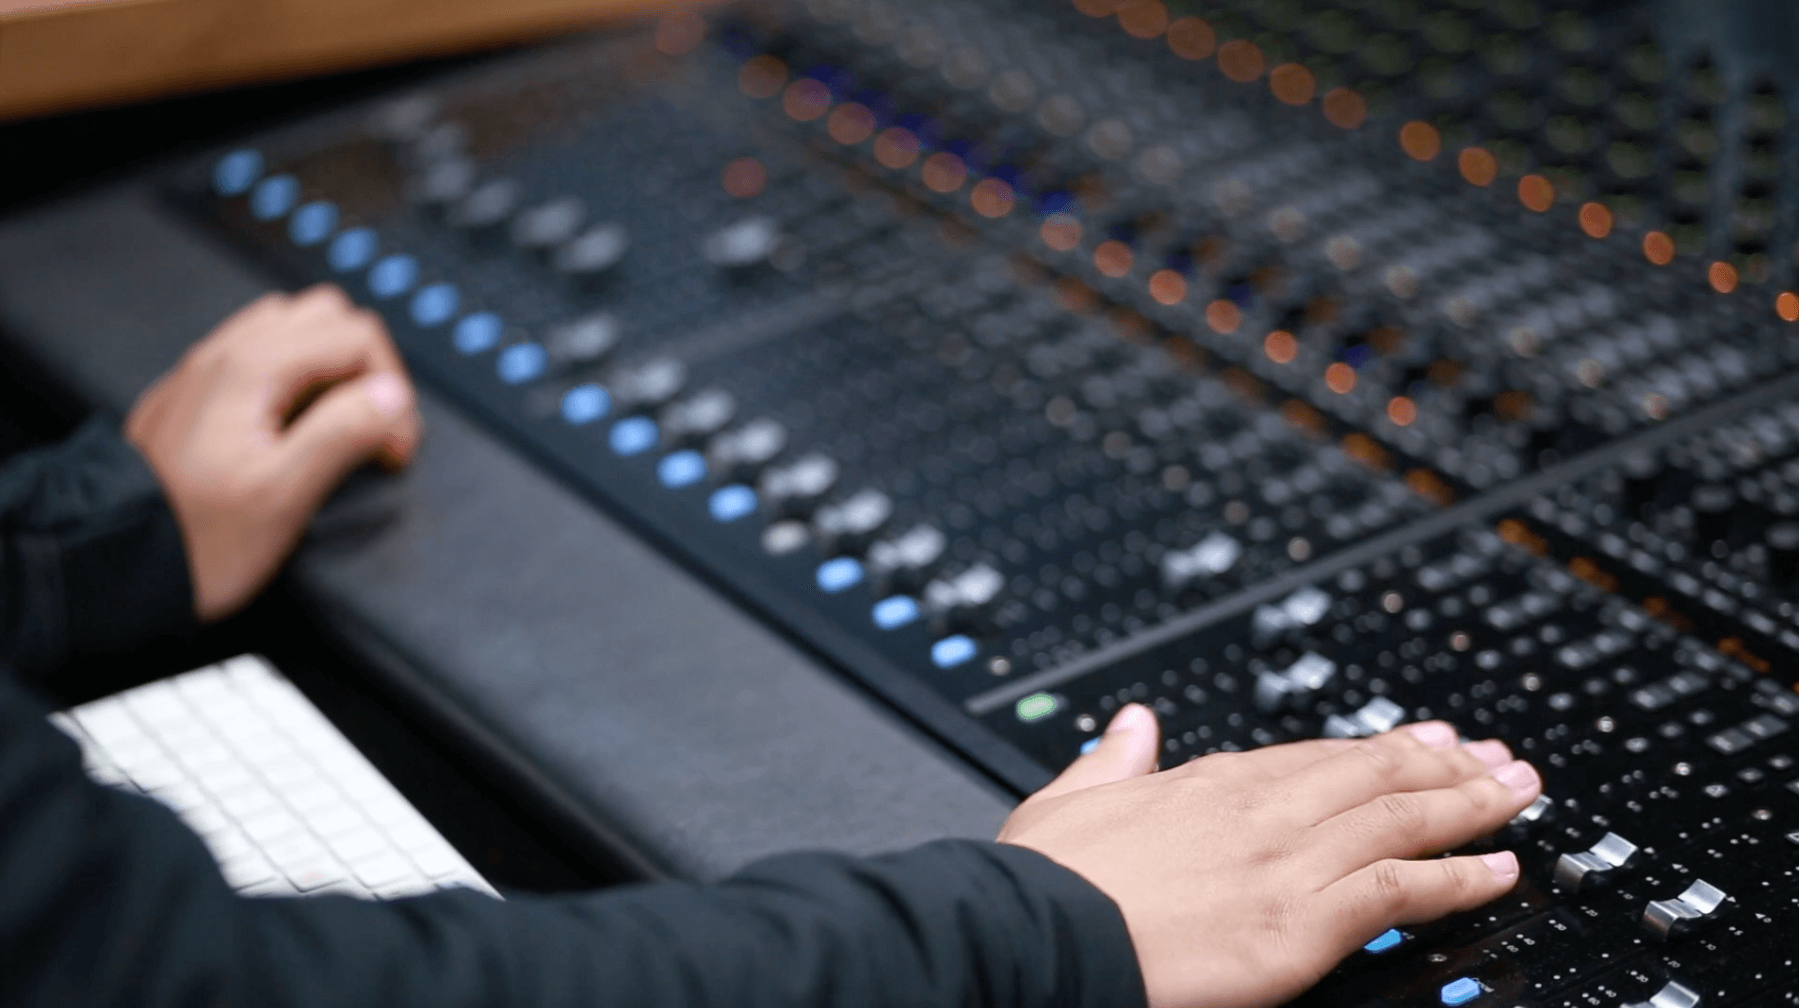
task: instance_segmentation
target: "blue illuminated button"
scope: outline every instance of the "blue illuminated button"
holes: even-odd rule
[[[263,170],[263,159],[258,151],[243,149],[226,154],[215,165],[213,173],[213,184],[216,192],[224,196],[237,196],[249,190]]]
[[[657,475],[660,482],[667,488],[676,489],[688,486],[698,482],[704,478],[706,470],[704,458],[697,451],[684,450],[668,455],[659,461],[657,467]]]
[[[250,211],[259,220],[274,220],[287,214],[297,201],[300,191],[298,180],[290,175],[280,175],[261,180],[252,191],[250,199]]]
[[[336,229],[339,215],[336,207],[328,201],[314,201],[299,207],[293,214],[289,222],[289,237],[297,246],[308,247],[321,243]]]
[[[610,410],[610,396],[604,388],[591,383],[578,386],[565,394],[561,406],[561,414],[565,421],[573,425],[584,425],[604,417]]]
[[[410,313],[415,323],[422,327],[431,328],[441,325],[454,317],[460,306],[460,296],[456,287],[448,283],[436,283],[421,289],[414,295],[410,307]]]
[[[1462,977],[1443,986],[1440,991],[1440,1002],[1447,1008],[1457,1008],[1481,996],[1485,990],[1474,978]]]
[[[906,596],[892,596],[879,601],[874,607],[872,613],[874,623],[882,630],[892,630],[913,623],[920,615],[919,605],[913,598]]]
[[[457,350],[465,355],[475,355],[491,349],[497,345],[502,335],[503,324],[500,318],[493,313],[483,312],[467,316],[459,321],[454,331],[452,341]]]
[[[610,446],[617,455],[628,457],[643,453],[656,445],[660,437],[659,430],[654,421],[641,417],[633,417],[620,421],[612,427],[609,437]]]
[[[419,269],[417,261],[409,255],[397,254],[381,258],[370,268],[368,280],[370,290],[377,298],[389,299],[397,296],[412,288],[417,281]]]
[[[372,261],[378,248],[378,240],[374,231],[368,228],[355,228],[341,233],[334,238],[327,250],[327,262],[337,272],[346,272],[361,269]]]
[[[709,511],[714,519],[722,523],[732,522],[755,512],[758,507],[757,494],[748,485],[734,484],[719,489],[713,493],[708,502]]]
[[[827,561],[820,565],[816,573],[816,582],[819,588],[828,593],[837,593],[848,589],[863,581],[864,571],[860,562],[852,558],[838,557]]]
[[[1092,752],[1100,745],[1102,738],[1097,736],[1083,742],[1080,748],[1080,754],[1085,755]]]
[[[497,359],[497,374],[507,384],[523,384],[542,376],[547,366],[547,353],[541,345],[527,342],[510,346],[501,351]]]
[[[1363,949],[1370,953],[1379,954],[1398,946],[1403,942],[1404,937],[1398,929],[1389,929],[1366,944]]]
[[[975,657],[979,649],[974,641],[967,636],[958,634],[939,640],[932,645],[931,657],[934,664],[941,668],[946,669],[962,665]]]

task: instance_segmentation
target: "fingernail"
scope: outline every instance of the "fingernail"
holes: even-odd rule
[[[1489,869],[1493,874],[1496,880],[1500,882],[1509,882],[1515,879],[1519,873],[1519,868],[1517,858],[1511,851],[1501,851],[1489,854],[1480,855],[1480,859]]]
[[[1444,722],[1425,722],[1406,726],[1406,730],[1422,743],[1434,749],[1448,748],[1457,742],[1456,730]]]
[[[1106,730],[1106,734],[1133,732],[1147,728],[1153,717],[1148,709],[1142,705],[1133,703],[1125,706],[1113,717]]]
[[[1540,779],[1534,768],[1527,761],[1515,760],[1493,770],[1492,775],[1509,788],[1520,798],[1534,797],[1540,789]]]
[[[1482,740],[1465,744],[1462,749],[1490,768],[1502,767],[1512,759],[1508,746],[1497,740]]]
[[[408,405],[410,398],[410,392],[405,382],[397,376],[390,373],[378,373],[364,380],[364,391],[370,402],[382,416],[391,418],[400,414]]]

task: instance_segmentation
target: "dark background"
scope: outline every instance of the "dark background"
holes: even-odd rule
[[[137,654],[130,667],[74,670],[71,690],[55,699],[70,704],[247,651],[263,653],[297,685],[498,889],[545,892],[579,890],[631,879],[609,852],[557,825],[527,798],[497,785],[482,769],[460,755],[439,727],[422,719],[374,683],[352,651],[326,635],[300,602],[278,581],[249,611],[202,632],[194,642]],[[298,82],[247,88],[0,125],[0,217],[143,170],[167,158],[468,63],[470,59],[429,61]],[[7,334],[0,328],[0,465],[19,452],[60,439],[85,417],[82,406],[24,363]]]

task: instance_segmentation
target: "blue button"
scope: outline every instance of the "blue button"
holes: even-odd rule
[[[1457,1008],[1481,996],[1485,992],[1480,983],[1472,978],[1465,977],[1454,980],[1440,989],[1440,1001],[1447,1008]]]
[[[457,350],[465,355],[473,355],[485,352],[498,345],[503,329],[503,323],[497,315],[487,312],[468,315],[459,321],[454,331],[452,341]]]
[[[892,596],[882,600],[874,606],[872,614],[874,623],[882,630],[892,630],[913,623],[920,615],[919,605],[913,598],[906,596]]]
[[[515,385],[525,383],[542,376],[547,366],[547,353],[541,345],[527,342],[512,345],[501,351],[497,359],[497,373],[504,382]]]
[[[940,668],[946,669],[958,666],[974,658],[978,652],[978,647],[974,641],[967,636],[958,634],[941,639],[933,644],[931,652],[932,661]]]
[[[1398,929],[1389,929],[1366,944],[1363,949],[1370,953],[1378,954],[1389,950],[1401,944],[1405,938]]]
[[[287,214],[297,201],[300,191],[298,180],[290,175],[280,175],[265,179],[256,185],[250,196],[251,214],[260,220],[274,220]]]
[[[373,259],[378,248],[378,240],[374,231],[368,228],[355,228],[341,233],[333,239],[327,251],[327,262],[337,272],[347,272],[363,268]]]
[[[713,518],[722,523],[732,522],[755,512],[759,506],[756,492],[747,485],[735,484],[721,488],[713,493],[708,502],[709,510]]]
[[[657,467],[657,475],[660,482],[669,489],[676,489],[688,486],[698,482],[705,477],[706,469],[704,458],[697,451],[684,450],[668,455],[659,461]]]
[[[399,295],[412,288],[417,281],[419,269],[417,261],[409,255],[397,254],[381,258],[370,268],[368,280],[370,290],[377,298],[388,299]]]
[[[864,571],[860,562],[852,558],[840,557],[825,562],[818,567],[816,574],[816,582],[819,588],[828,593],[839,593],[854,586],[863,580]]]
[[[1090,753],[1098,747],[1102,741],[1101,737],[1096,736],[1083,742],[1080,748],[1080,754],[1083,755]]]
[[[595,384],[582,384],[566,393],[561,404],[561,414],[565,421],[572,425],[584,425],[604,417],[609,412],[610,404],[609,395],[605,389]]]
[[[258,151],[243,149],[226,154],[215,165],[213,173],[213,184],[216,192],[224,196],[235,196],[247,192],[263,171],[263,159]]]
[[[448,283],[436,283],[421,289],[414,295],[410,307],[410,313],[415,323],[422,327],[431,328],[441,325],[454,317],[460,306],[460,296],[456,287]]]
[[[314,201],[299,207],[290,218],[288,231],[290,239],[298,246],[308,247],[321,243],[336,229],[339,215],[335,205],[327,201]]]
[[[654,447],[659,441],[659,429],[654,421],[641,417],[632,417],[619,422],[612,427],[609,437],[610,448],[618,455],[627,457],[640,454]]]

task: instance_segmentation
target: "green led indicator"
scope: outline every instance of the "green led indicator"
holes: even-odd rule
[[[1017,701],[1016,712],[1019,719],[1027,723],[1036,721],[1054,714],[1059,706],[1059,702],[1053,695],[1046,693],[1035,693]]]

